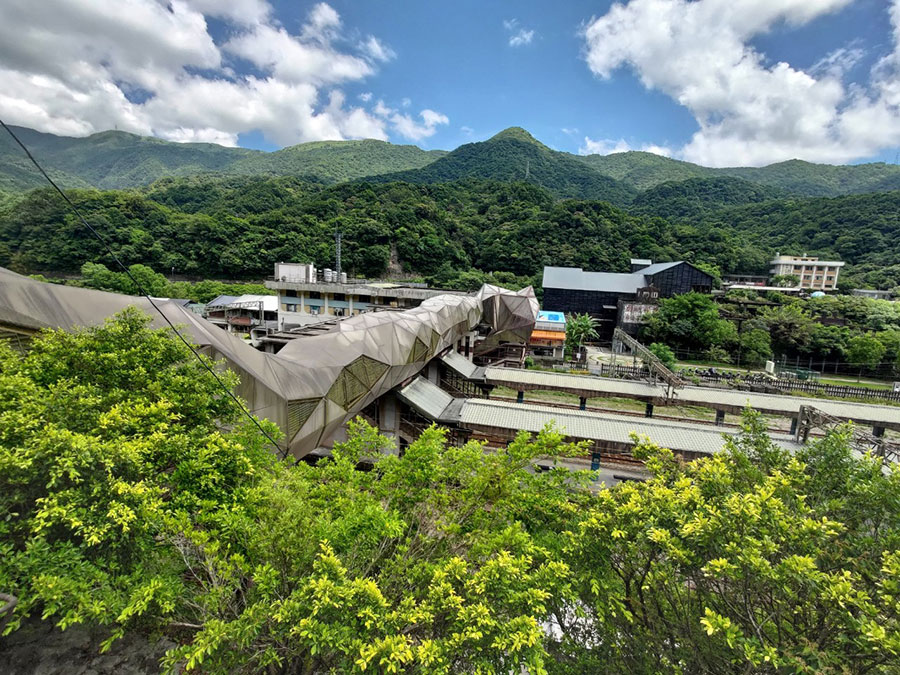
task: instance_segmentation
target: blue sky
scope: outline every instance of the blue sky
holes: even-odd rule
[[[209,141],[269,150],[309,140],[368,137],[445,149],[484,139],[509,126],[522,126],[554,149],[584,153],[644,149],[708,165],[758,165],[795,157],[821,162],[896,161],[900,137],[900,0],[633,0],[616,5],[609,2],[424,2],[331,0],[327,4],[286,0],[173,0],[168,8],[152,0],[49,0],[39,3],[11,0],[0,8],[0,114],[7,121],[61,134],[82,135],[112,127],[179,141]],[[61,62],[78,64],[63,71]]]

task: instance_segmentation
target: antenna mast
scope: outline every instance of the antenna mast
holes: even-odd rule
[[[341,262],[341,242],[342,234],[339,228],[335,230],[335,251],[336,257],[335,266],[335,270],[338,281],[340,281],[342,269]]]

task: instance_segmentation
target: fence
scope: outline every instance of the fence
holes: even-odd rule
[[[710,368],[705,370],[691,369],[679,370],[678,374],[690,381],[694,380],[699,384],[709,384],[750,391],[767,391],[773,393],[804,393],[820,397],[863,399],[874,401],[900,402],[900,393],[885,389],[873,389],[849,385],[834,385],[786,379],[774,380],[762,374],[743,374],[730,371],[720,371]],[[649,370],[641,366],[615,365],[604,363],[586,365],[568,363],[555,366],[554,369],[581,372],[588,371],[591,375],[627,379],[646,380],[651,378]]]

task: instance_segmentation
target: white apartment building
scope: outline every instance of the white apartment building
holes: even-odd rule
[[[800,288],[828,291],[836,289],[840,268],[846,263],[839,261],[820,261],[817,257],[777,255],[771,262],[772,267],[770,272],[771,276],[790,275],[798,277]]]
[[[346,274],[339,275],[331,270],[318,270],[312,264],[276,263],[273,278],[265,282],[266,287],[278,293],[273,299],[277,306],[278,313],[277,330],[288,330],[370,311],[416,307],[425,299],[442,294],[454,294],[459,292],[428,288],[423,284],[410,284],[383,282],[371,282],[361,279],[348,279]]]

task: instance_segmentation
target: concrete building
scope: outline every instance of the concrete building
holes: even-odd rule
[[[529,350],[533,356],[554,360],[562,360],[564,355],[566,332],[566,324],[565,315],[561,312],[541,310],[538,314],[534,329],[529,340]]]
[[[407,284],[383,282],[371,282],[361,279],[348,279],[344,273],[339,277],[330,270],[318,270],[310,264],[276,263],[274,278],[265,282],[266,287],[277,292],[277,329],[282,331],[376,310],[389,309],[407,309],[419,306],[423,300],[439,295],[465,295],[460,292],[431,289],[422,284]]]
[[[221,295],[209,302],[205,307],[205,318],[211,323],[232,333],[248,337],[253,329],[265,329],[274,330],[277,325],[277,297],[273,295],[247,295],[235,296]]]
[[[817,257],[777,255],[771,262],[770,276],[780,276],[789,275],[798,277],[800,281],[799,286],[801,288],[827,291],[836,289],[840,269],[846,263],[839,261],[820,261]]]
[[[545,267],[543,275],[544,305],[565,313],[588,313],[601,321],[598,329],[601,339],[609,339],[617,325],[630,332],[635,332],[649,314],[655,311],[657,300],[693,291],[711,293],[714,281],[712,276],[687,262],[681,261],[651,264],[648,260],[633,259],[631,263],[632,273],[587,272],[580,268]]]

